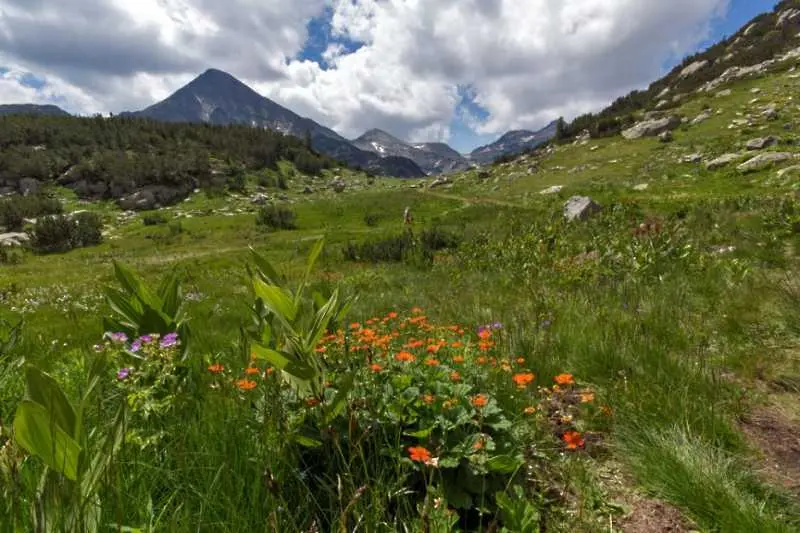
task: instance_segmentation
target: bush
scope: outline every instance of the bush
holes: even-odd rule
[[[256,220],[257,225],[272,229],[288,229],[286,230],[296,229],[296,216],[295,212],[288,208],[274,205],[265,205],[259,211]]]
[[[375,227],[379,225],[380,221],[380,215],[376,213],[366,213],[364,217],[364,223],[369,227]]]
[[[39,193],[38,195],[22,196],[14,196],[0,201],[0,225],[4,226],[7,231],[19,231],[24,227],[24,218],[34,218],[44,215],[59,214],[63,212],[63,207],[58,200]]]
[[[32,242],[34,250],[40,253],[50,253],[65,252],[75,248],[93,246],[102,243],[102,221],[96,213],[81,213],[73,217],[62,215],[56,215],[44,217],[38,220],[34,227]]]
[[[434,227],[421,232],[418,238],[409,230],[402,234],[357,244],[348,243],[343,250],[344,258],[350,261],[386,262],[420,262],[427,264],[432,263],[434,251],[456,248],[460,242],[460,237],[443,229]]]
[[[167,219],[162,213],[156,212],[154,213],[149,213],[143,216],[143,223],[145,226],[162,225],[167,223]]]

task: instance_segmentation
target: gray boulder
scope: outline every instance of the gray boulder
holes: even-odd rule
[[[29,242],[30,238],[29,234],[23,233],[12,232],[10,233],[4,233],[0,234],[0,246],[21,246]]]
[[[667,130],[662,132],[658,136],[659,141],[663,143],[668,143],[673,141],[674,137],[672,131]]]
[[[544,195],[555,194],[559,193],[563,188],[563,186],[559,185],[555,185],[548,188],[544,189],[540,191],[540,194]]]
[[[445,176],[442,176],[436,179],[428,185],[428,188],[434,188],[446,185],[452,183],[452,182],[449,178]]]
[[[641,121],[630,128],[622,132],[623,137],[629,140],[638,139],[647,136],[657,136],[663,132],[677,128],[681,123],[681,119],[677,115],[663,118]]]
[[[701,123],[708,119],[712,116],[712,114],[711,110],[706,110],[691,121],[691,125],[696,125]]]
[[[587,219],[594,214],[601,211],[602,207],[591,199],[591,198],[583,196],[573,196],[564,204],[564,216],[568,221],[579,220],[583,220]]]
[[[742,156],[739,154],[733,153],[729,153],[721,156],[705,164],[708,170],[714,170],[725,166],[740,159]]]
[[[767,136],[769,137],[757,138],[753,139],[747,142],[746,145],[747,150],[760,150],[770,146],[776,143],[777,139],[773,136]]]
[[[36,194],[39,190],[41,186],[40,182],[33,178],[27,177],[20,179],[18,187],[19,187],[19,192],[24,196],[31,194]]]
[[[748,172],[760,170],[771,166],[776,163],[796,158],[798,156],[794,153],[782,152],[767,152],[754,157],[743,163],[738,165],[737,169],[742,172]]]
[[[344,192],[347,186],[345,182],[339,177],[338,177],[331,182],[331,187],[336,193],[340,193]]]
[[[679,162],[684,163],[700,163],[702,160],[702,155],[698,153],[693,153],[695,154],[691,154],[683,156],[679,159]]]

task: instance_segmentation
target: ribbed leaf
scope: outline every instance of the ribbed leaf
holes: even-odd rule
[[[44,407],[52,416],[53,422],[71,437],[76,437],[76,415],[75,410],[57,382],[50,376],[29,365],[26,369],[27,392],[30,399]]]
[[[146,306],[159,310],[163,308],[163,303],[158,296],[151,292],[143,282],[129,269],[118,262],[114,261],[115,274],[117,279],[126,291],[137,298]]]
[[[266,258],[259,254],[251,247],[250,252],[251,258],[255,264],[258,270],[260,275],[263,279],[265,281],[277,284],[280,280],[277,272],[270,262]]]
[[[77,480],[81,450],[81,446],[56,424],[50,412],[43,406],[31,400],[23,400],[17,409],[13,425],[15,438],[18,444],[31,454],[40,458],[48,467],[72,480]]]
[[[297,308],[293,300],[284,290],[277,286],[267,284],[260,280],[255,280],[254,286],[257,297],[261,298],[265,306],[279,317],[283,321],[288,325],[296,318]]]

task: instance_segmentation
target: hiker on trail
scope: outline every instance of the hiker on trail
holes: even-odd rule
[[[404,223],[405,225],[409,225],[412,223],[412,219],[410,211],[410,207],[406,207],[404,213]]]

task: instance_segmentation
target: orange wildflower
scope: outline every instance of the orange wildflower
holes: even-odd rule
[[[461,348],[463,347],[463,343],[459,341],[454,341],[456,342],[451,343],[451,347],[456,349]]]
[[[456,382],[460,381],[461,379],[461,375],[456,371],[452,371],[449,376],[451,381]]]
[[[251,390],[257,386],[257,382],[247,379],[241,379],[236,382],[236,385],[240,390],[247,391]]]
[[[482,351],[487,351],[493,347],[494,343],[490,341],[481,341],[478,345],[479,349]]]
[[[351,323],[349,327],[353,330],[359,329],[361,328],[361,324],[356,322],[352,323]]]
[[[260,373],[261,372],[260,369],[259,369],[255,367],[249,367],[245,370],[245,374],[250,375],[256,375]]]
[[[398,317],[398,313],[396,312],[390,312],[389,314],[388,312],[387,318],[391,319],[395,319]]]
[[[512,369],[510,364],[506,362],[503,362],[501,365],[501,369],[506,372],[511,372]]]
[[[440,363],[441,362],[435,359],[430,358],[425,360],[425,365],[430,366],[438,366]]]
[[[530,384],[535,379],[535,375],[532,373],[518,373],[513,376],[512,379],[518,388],[524,388]]]
[[[313,398],[308,398],[304,401],[308,407],[314,407],[320,404],[320,400],[312,397]]]
[[[265,375],[268,376],[274,373],[274,368],[270,367],[271,368],[267,368],[265,372]]]
[[[526,361],[524,357],[518,357],[516,360],[517,363],[521,365],[526,363]]]
[[[420,446],[410,447],[408,449],[409,454],[409,458],[413,461],[420,462],[427,462],[431,460],[431,455],[429,451],[425,448]]]
[[[408,352],[402,351],[401,351],[394,356],[395,360],[403,362],[412,362],[416,360],[416,357],[412,354]]]
[[[533,406],[529,406],[525,408],[523,412],[528,415],[533,414],[536,412],[536,407]]]
[[[220,373],[224,370],[224,366],[220,363],[211,364],[208,368],[209,371],[216,374]]]
[[[320,346],[314,350],[317,353],[323,353],[323,354],[327,352],[327,347],[325,346]]]
[[[602,412],[607,416],[611,416],[612,414],[612,410],[609,406],[605,406],[605,405],[601,407],[601,412]]]
[[[425,394],[423,397],[423,402],[427,405],[431,405],[435,400],[435,396],[432,394]]]
[[[479,450],[483,449],[484,445],[484,442],[482,438],[480,439],[478,439],[473,446],[474,451],[475,450]]]
[[[420,308],[418,307],[414,307],[411,309],[411,313],[414,314],[420,314],[424,311]]]
[[[459,364],[464,362],[464,357],[460,355],[457,355],[452,358],[453,363],[455,363]]]
[[[486,364],[487,362],[488,361],[486,357],[482,356],[477,358],[477,362],[480,364]]]
[[[594,392],[590,391],[585,391],[580,394],[582,403],[590,403],[594,400],[595,396]]]
[[[436,344],[432,344],[427,347],[427,352],[433,354],[433,353],[437,353],[440,349],[440,345]]]
[[[567,449],[576,449],[584,446],[584,440],[580,433],[573,431],[568,431],[563,434],[562,439],[566,444]]]
[[[563,373],[558,375],[554,377],[555,382],[560,385],[566,385],[574,383],[574,378],[572,374],[568,373]]]
[[[383,369],[381,365],[376,363],[371,365],[370,364],[370,368],[373,372],[377,373],[382,371]]]
[[[490,330],[488,329],[483,329],[478,333],[478,337],[483,340],[486,340],[490,338],[492,334]]]
[[[488,397],[486,395],[482,394],[478,394],[472,398],[472,405],[478,408],[481,408],[487,405],[488,401]]]

